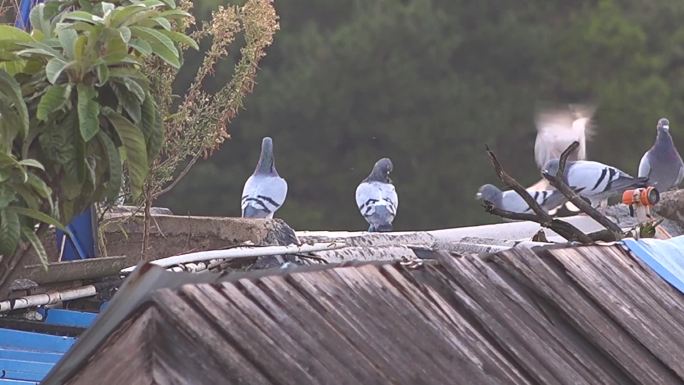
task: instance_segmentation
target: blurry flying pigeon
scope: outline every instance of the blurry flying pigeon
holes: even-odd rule
[[[389,175],[393,169],[393,164],[389,158],[382,158],[376,162],[369,176],[360,183],[356,190],[356,203],[362,215],[370,225],[368,232],[383,232],[392,230],[392,223],[397,212],[398,206],[398,198],[395,188],[391,182]]]
[[[666,191],[679,185],[684,176],[684,163],[680,155],[675,147],[669,131],[669,123],[668,119],[662,118],[658,121],[657,128],[657,133],[654,145],[645,153],[640,162],[638,173],[638,177],[648,177],[649,183],[656,187],[659,191]]]
[[[269,137],[264,137],[262,141],[261,154],[254,173],[249,177],[244,186],[241,203],[242,217],[249,218],[272,218],[276,210],[280,208],[285,200],[287,192],[287,184],[285,180],[278,175],[274,164],[273,147],[272,139]]]
[[[494,207],[499,209],[517,213],[532,213],[531,209],[523,199],[513,190],[502,191],[494,185],[488,184],[481,186],[476,195],[476,199],[487,201],[491,203]],[[527,191],[537,203],[547,212],[561,205],[567,200],[561,192],[555,190],[535,191]]]
[[[536,117],[537,134],[535,142],[535,160],[540,169],[550,160],[560,158],[562,152],[571,144],[575,141],[579,141],[579,146],[576,151],[567,158],[571,161],[578,160],[584,160],[586,157],[586,138],[591,135],[590,125],[589,123],[594,111],[593,107],[581,105],[571,105],[566,109],[561,109],[549,110],[538,113]]]
[[[599,203],[630,188],[644,187],[649,178],[635,178],[614,167],[593,161],[575,161],[566,163],[565,176],[565,183],[579,195],[587,199],[595,206]],[[558,171],[559,165],[559,159],[554,159],[547,162],[542,171],[543,174],[549,174],[555,176]]]

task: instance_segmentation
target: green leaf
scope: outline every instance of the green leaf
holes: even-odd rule
[[[106,83],[109,78],[109,67],[105,64],[104,63],[97,66],[96,69],[98,80],[98,86],[102,86]]]
[[[160,0],[164,3],[171,8],[176,8],[175,0]]]
[[[144,56],[146,56],[152,53],[152,47],[146,41],[139,39],[131,39],[128,44],[135,49]]]
[[[96,135],[100,128],[98,119],[100,112],[100,104],[93,100],[97,95],[96,91],[92,85],[78,84],[77,88],[78,96],[78,104],[77,106],[79,122],[79,128],[83,139],[86,143]]]
[[[47,79],[50,83],[55,84],[63,71],[67,67],[67,62],[64,61],[58,58],[53,58],[48,61],[45,70]]]
[[[27,167],[32,167],[37,168],[43,171],[45,171],[45,169],[43,165],[38,161],[34,159],[23,159],[18,162],[19,165]]]
[[[161,1],[157,0],[144,0],[140,2],[148,8],[156,7],[160,6],[165,5],[165,3]]]
[[[142,106],[142,114],[141,127],[147,143],[148,159],[150,165],[160,152],[164,136],[163,127],[160,114],[154,98],[148,94]]]
[[[162,30],[160,32],[167,36],[172,40],[178,43],[183,44],[195,49],[195,50],[199,50],[199,47],[196,41],[184,34],[179,32],[173,31]]]
[[[33,219],[53,226],[63,231],[67,231],[64,225],[63,225],[58,221],[54,218],[42,212],[35,209],[28,208],[15,206],[10,206],[5,210],[11,211],[22,216],[28,217]]]
[[[44,199],[51,200],[52,189],[46,184],[44,180],[32,173],[29,173],[28,183],[31,187],[40,197]]]
[[[44,268],[47,270],[48,263],[48,257],[43,245],[32,229],[24,226],[22,228],[22,235],[29,241],[39,258]]]
[[[106,183],[105,198],[110,202],[115,200],[118,196],[120,192],[122,183],[122,177],[123,173],[122,168],[122,162],[118,150],[108,135],[101,131],[97,136],[105,153],[108,165],[108,179]]]
[[[148,166],[146,145],[143,133],[132,123],[120,114],[108,108],[107,107],[105,114],[115,129],[124,146],[131,190],[135,199],[142,194],[143,184],[148,172]]]
[[[104,19],[96,15],[83,11],[74,11],[66,14],[63,17],[64,20],[73,20],[87,22],[92,24],[100,22]]]
[[[20,238],[20,232],[21,228],[18,215],[16,213],[6,210],[2,210],[0,213],[0,254],[7,257],[13,255],[18,245]]]
[[[123,106],[124,109],[135,123],[139,122],[141,118],[141,106],[140,102],[135,94],[124,87],[119,86],[118,83],[111,82],[112,89],[118,100],[119,105]]]
[[[165,18],[161,17],[155,17],[151,19],[153,21],[158,25],[162,27],[165,30],[171,30],[172,27],[170,22]]]
[[[147,41],[152,48],[153,52],[174,68],[178,69],[180,66],[180,60],[178,51],[174,45],[173,41],[169,37],[154,29],[146,27],[132,26],[131,29],[133,35]]]
[[[144,88],[139,83],[139,82],[133,79],[129,78],[124,78],[124,84],[126,88],[127,89],[133,93],[134,93],[140,103],[144,101],[146,93]]]
[[[171,9],[173,10],[168,10],[160,12],[159,16],[174,20],[180,20],[191,17],[193,16],[189,13],[180,9]]]
[[[121,61],[128,56],[128,46],[122,38],[118,30],[106,29],[102,35],[107,37],[105,42],[106,52],[103,58],[104,61],[109,64],[115,64]]]
[[[18,28],[4,24],[0,24],[0,40],[7,40],[23,42],[29,42],[34,40],[31,35],[24,31]]]
[[[80,62],[83,61],[83,58],[86,53],[85,51],[86,45],[88,40],[86,36],[79,36],[76,41],[74,45],[74,58],[76,62]]]
[[[1,185],[0,186],[0,209],[3,209],[16,200],[16,195],[12,188],[8,186],[5,184]]]
[[[122,25],[132,18],[136,14],[140,12],[147,11],[147,7],[141,4],[132,4],[115,9],[109,16],[111,26],[116,28]]]
[[[78,35],[76,31],[72,29],[63,29],[58,31],[58,38],[63,48],[66,57],[72,59],[75,57],[74,51],[75,47],[75,43],[78,37]]]
[[[131,37],[132,34],[130,29],[129,28],[125,26],[122,26],[118,28],[120,35],[124,42],[128,43],[130,41]]]
[[[71,87],[67,87],[66,85],[52,85],[48,87],[46,92],[42,96],[38,105],[36,115],[39,120],[46,121],[49,114],[63,107],[71,93]]]
[[[32,28],[40,31],[46,36],[52,36],[51,20],[45,16],[45,4],[40,3],[34,6],[31,10],[29,17],[31,24]]]
[[[14,188],[16,193],[23,199],[27,207],[38,209],[41,205],[39,198],[36,195],[34,191],[23,184],[18,184],[14,186]]]
[[[3,93],[13,104],[19,116],[19,128],[24,138],[28,135],[29,125],[29,118],[26,103],[25,103],[22,95],[21,88],[15,79],[5,72],[0,70],[0,93]]]

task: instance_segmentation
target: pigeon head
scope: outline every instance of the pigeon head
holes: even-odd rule
[[[660,133],[661,131],[668,132],[669,132],[669,120],[665,118],[660,118],[657,125],[657,129]]]
[[[500,189],[495,186],[491,184],[486,184],[481,186],[478,191],[476,195],[476,199],[481,200],[488,201],[493,203],[497,202],[501,199],[502,193]]]
[[[546,163],[542,169],[542,175],[544,174],[548,174],[554,176],[556,175],[559,169],[559,159],[551,159]]]
[[[271,137],[264,137],[262,140],[261,152],[260,157],[255,170],[255,174],[273,174],[278,175],[275,167],[275,163],[273,153],[273,143]]]
[[[393,166],[392,161],[388,158],[382,158],[376,162],[370,174],[367,178],[368,181],[379,181],[387,183],[391,183],[389,175],[393,170]]]

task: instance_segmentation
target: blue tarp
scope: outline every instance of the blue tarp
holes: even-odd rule
[[[0,328],[0,385],[13,384],[37,384],[46,376],[49,371],[75,342],[77,338],[73,337],[54,335],[42,333]],[[88,328],[94,321],[97,314],[77,311],[58,309],[46,309],[46,324]]]
[[[624,246],[665,280],[684,294],[684,236],[679,236],[666,240],[651,239],[651,238],[638,240],[632,239],[627,239],[623,240]]]

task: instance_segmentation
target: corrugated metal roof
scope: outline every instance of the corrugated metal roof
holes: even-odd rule
[[[207,275],[206,282],[178,286],[181,275],[173,279],[153,268],[140,269],[127,289],[123,287],[117,297],[133,294],[142,301],[126,310],[113,303],[43,383],[48,384],[135,384],[139,383],[184,384],[242,383],[247,384],[586,384],[684,384],[684,300],[680,294],[619,245],[566,248],[513,249],[487,257],[459,257],[438,251],[433,256],[439,261],[410,268],[399,263],[354,265],[320,268],[300,268],[294,271],[242,274],[217,283],[216,277]],[[158,280],[173,289],[160,289],[147,296],[137,296],[136,291],[156,286],[152,281]]]

